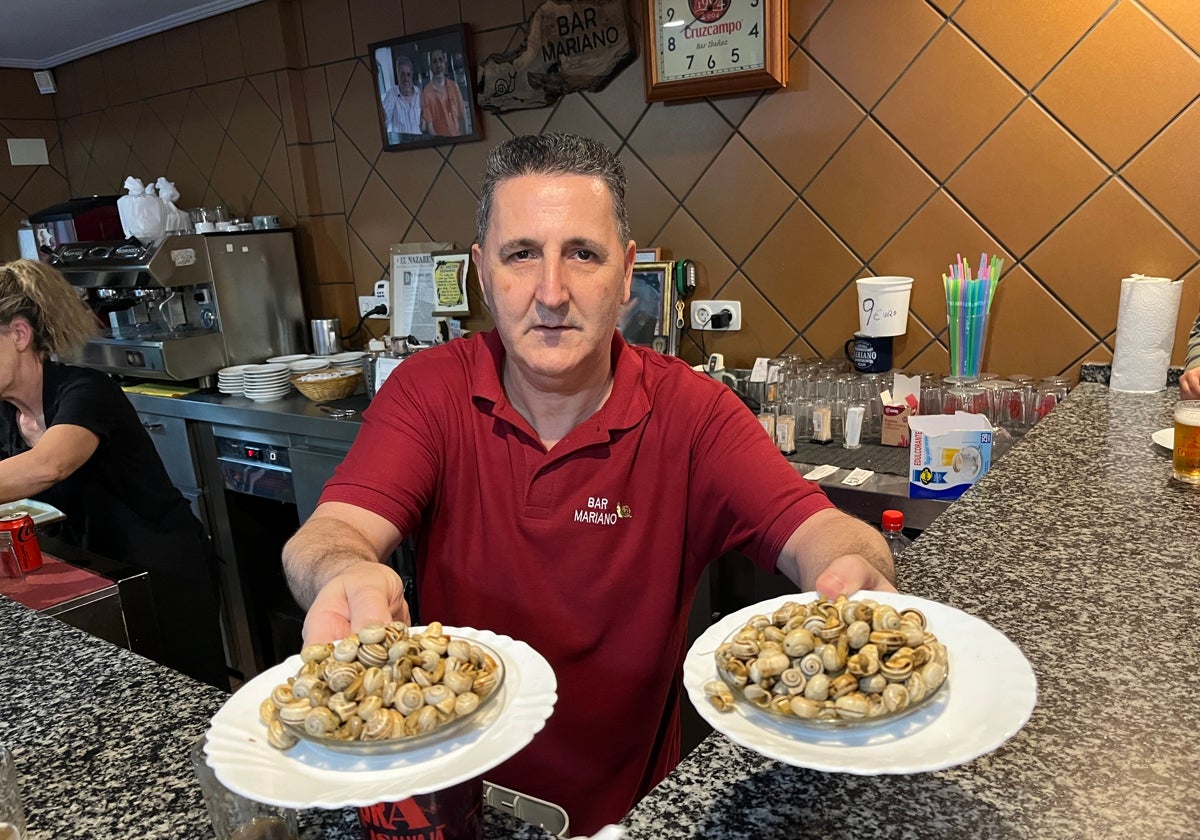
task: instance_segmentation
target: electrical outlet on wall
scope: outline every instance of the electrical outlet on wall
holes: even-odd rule
[[[390,315],[386,298],[371,296],[358,296],[358,309],[360,317],[365,315],[377,307],[383,306],[383,312],[370,315],[369,318],[374,319],[389,319]]]
[[[691,328],[696,330],[731,331],[741,329],[741,306],[739,301],[715,300],[699,300],[691,302]]]

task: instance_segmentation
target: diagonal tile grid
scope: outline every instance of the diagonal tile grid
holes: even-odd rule
[[[1001,372],[1072,373],[1080,361],[1112,359],[1119,279],[1134,273],[1186,278],[1174,358],[1180,361],[1198,296],[1197,248],[1200,230],[1191,190],[1199,180],[1192,143],[1200,138],[1200,68],[1194,48],[1153,15],[1155,3],[1077,4],[1044,30],[1020,30],[1033,47],[1024,53],[1008,42],[1012,21],[986,0],[965,0],[949,19],[923,3],[888,4],[897,19],[889,22],[878,4],[834,2],[802,33],[794,30],[790,88],[761,97],[681,203],[729,259],[734,271],[702,292],[715,297],[761,296],[771,312],[748,349],[745,335],[709,336],[706,349],[741,357],[789,352],[835,356],[856,323],[856,276],[898,274],[916,277],[908,335],[897,341],[897,364],[944,370],[948,364],[940,275],[955,254],[1001,253],[1007,261],[1006,277],[993,309],[987,366]],[[753,186],[753,200],[722,217],[720,198],[738,178]],[[776,177],[746,176],[754,167],[729,158],[747,142]],[[1110,66],[1113,51],[1133,56],[1139,66]],[[1002,68],[990,51],[1010,56],[1015,69]],[[773,191],[782,180],[791,199],[781,204]],[[747,255],[747,228],[763,233]],[[1136,56],[1154,55],[1146,68]]]
[[[705,346],[739,367],[782,351],[835,357],[857,324],[855,277],[898,274],[916,277],[907,335],[897,340],[896,364],[943,371],[948,363],[940,275],[956,254],[1000,253],[1007,274],[994,303],[986,366],[999,372],[1074,373],[1080,361],[1112,359],[1119,279],[1135,273],[1186,278],[1174,356],[1177,362],[1200,297],[1200,172],[1194,151],[1200,144],[1200,26],[1178,0],[1005,0],[791,0],[791,83],[782,91],[666,105],[644,103],[641,57],[600,91],[567,96],[548,108],[483,115],[485,141],[390,153],[381,151],[373,77],[366,46],[376,35],[363,21],[419,32],[421,14],[401,27],[382,0],[351,0],[346,16],[312,4],[314,30],[305,46],[284,29],[279,50],[289,65],[266,72],[243,43],[247,75],[229,78],[218,61],[207,76],[133,102],[105,91],[93,70],[122,65],[88,58],[64,68],[65,96],[110,107],[61,117],[49,173],[39,179],[0,169],[0,222],[13,214],[15,190],[53,191],[55,174],[69,177],[71,194],[118,192],[125,175],[174,177],[186,207],[223,203],[237,213],[277,213],[296,224],[310,314],[356,318],[355,298],[387,274],[387,245],[406,240],[471,240],[479,173],[490,145],[512,134],[556,130],[582,132],[615,146],[630,173],[630,209],[636,239],[698,262],[699,296],[741,299],[746,329],[708,337]],[[530,2],[458,2],[480,46],[503,51],[520,44]],[[682,353],[695,362],[701,349],[689,335]],[[469,319],[472,329],[488,326],[487,314]]]

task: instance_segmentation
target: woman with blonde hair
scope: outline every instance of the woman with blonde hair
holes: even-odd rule
[[[17,260],[0,266],[0,504],[31,497],[65,512],[60,539],[147,572],[158,619],[162,663],[223,689],[229,687],[220,635],[213,564],[204,533],[185,499],[172,484],[152,442],[127,397],[115,382],[100,371],[64,364],[99,327],[89,307],[56,269],[35,260]]]

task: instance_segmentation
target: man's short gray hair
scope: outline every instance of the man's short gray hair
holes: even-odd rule
[[[617,156],[606,146],[590,138],[563,133],[517,136],[496,146],[488,155],[477,213],[476,242],[483,243],[488,230],[496,187],[504,180],[525,175],[579,175],[600,177],[607,185],[620,241],[623,245],[630,240],[630,230],[625,199],[627,181],[623,166]]]

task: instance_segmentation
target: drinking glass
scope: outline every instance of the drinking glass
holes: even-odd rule
[[[26,824],[21,801],[18,776],[13,757],[8,748],[0,744],[0,840],[26,840]]]
[[[214,770],[207,763],[203,747],[207,736],[201,735],[190,747],[190,757],[194,772],[199,782],[205,803],[217,840],[298,840],[298,823],[296,811],[259,802],[245,797],[229,789],[218,779]]]
[[[987,414],[988,400],[986,390],[975,385],[960,385],[944,389],[941,409],[943,414],[953,414],[958,411],[976,414]]]
[[[1174,412],[1173,476],[1180,481],[1190,484],[1200,484],[1200,401],[1188,400],[1177,403]]]

